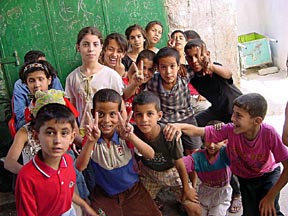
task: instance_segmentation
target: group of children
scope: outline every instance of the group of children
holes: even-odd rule
[[[141,26],[135,24],[127,28],[125,32],[126,38],[118,33],[112,33],[103,40],[101,32],[96,27],[86,27],[80,30],[77,37],[76,50],[81,56],[82,64],[67,76],[65,87],[66,97],[61,91],[49,90],[56,77],[48,62],[38,58],[25,62],[20,72],[23,88],[28,88],[34,99],[25,104],[26,112],[20,112],[30,118],[18,117],[27,123],[17,132],[5,162],[5,168],[18,175],[15,189],[16,201],[18,215],[75,215],[71,200],[81,206],[86,215],[162,215],[156,203],[157,193],[164,187],[170,187],[188,215],[226,215],[232,198],[232,189],[229,183],[233,172],[239,179],[243,205],[243,215],[282,215],[278,202],[280,189],[288,182],[287,162],[288,158],[288,150],[272,127],[262,123],[268,107],[266,101],[261,95],[252,93],[243,95],[233,83],[231,70],[219,64],[211,62],[210,57],[204,42],[199,37],[188,41],[184,31],[178,30],[172,33],[168,46],[159,50],[155,46],[161,38],[163,27],[159,21],[151,21],[144,30]],[[200,112],[195,115],[189,87],[190,83],[212,104],[209,108]],[[77,182],[73,161],[66,153],[75,143],[81,150],[76,159]],[[79,133],[80,122],[85,123],[81,125],[86,132]],[[25,159],[22,164],[17,161],[21,154]],[[201,182],[196,193],[197,175]],[[200,151],[203,137],[206,147]],[[281,161],[284,168],[281,175],[279,165]],[[74,191],[75,184],[79,191],[79,196]],[[210,120],[221,120],[216,125]],[[91,195],[86,194],[86,184]],[[19,98],[14,93],[14,100]]]

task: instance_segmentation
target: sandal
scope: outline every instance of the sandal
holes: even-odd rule
[[[233,197],[231,203],[230,207],[229,208],[229,212],[231,213],[235,213],[239,212],[242,206],[242,204],[241,197]]]

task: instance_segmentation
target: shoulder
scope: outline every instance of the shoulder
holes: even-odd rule
[[[80,71],[80,66],[76,68],[70,73],[68,75],[66,78],[67,79],[65,80],[70,79],[76,76]]]

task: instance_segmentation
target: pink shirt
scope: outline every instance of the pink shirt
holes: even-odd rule
[[[247,140],[242,134],[238,134],[238,135],[233,132],[234,127],[232,123],[230,123],[222,126],[221,130],[217,131],[213,126],[209,126],[205,127],[205,140],[208,142],[219,142],[225,139],[228,139],[227,149],[227,153],[231,163],[230,168],[234,174],[243,178],[253,178],[261,176],[265,173],[273,171],[278,165],[277,163],[288,160],[288,148],[283,144],[279,135],[273,127],[263,123],[262,124],[256,138],[252,141]]]

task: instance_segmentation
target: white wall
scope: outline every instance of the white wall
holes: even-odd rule
[[[231,0],[236,12],[237,26],[237,34],[239,35],[248,33],[252,32],[256,32],[264,35],[278,40],[278,43],[270,42],[272,52],[272,56],[274,64],[283,70],[286,70],[286,61],[288,54],[288,26],[287,22],[288,18],[288,0],[240,0]]]

